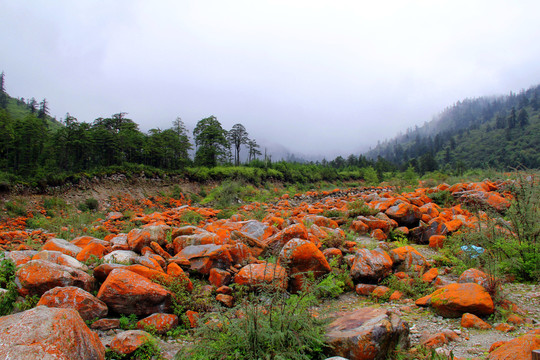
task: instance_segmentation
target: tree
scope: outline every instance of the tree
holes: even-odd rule
[[[5,75],[3,71],[0,75],[0,108],[7,109],[8,97],[5,91]]]
[[[234,125],[227,135],[227,138],[230,144],[234,149],[234,158],[235,166],[238,166],[240,162],[240,151],[241,145],[247,145],[249,140],[247,131],[243,125],[239,123]]]
[[[510,129],[515,128],[515,127],[517,123],[517,118],[516,111],[515,107],[512,107],[510,114],[508,117],[507,121],[509,130]]]
[[[195,157],[195,162],[197,165],[208,166],[212,167],[217,165],[218,160],[222,160],[224,156],[227,156],[228,142],[226,137],[227,133],[222,127],[220,123],[214,115],[199,121],[196,126],[193,132],[197,149]]]
[[[50,114],[49,113],[49,110],[47,100],[45,99],[44,98],[40,104],[40,107],[38,113],[38,118],[43,119],[45,119],[46,115]]]
[[[248,142],[247,147],[248,145],[249,158],[249,162],[256,159],[257,156],[262,154],[260,150],[257,150],[261,147],[256,143],[256,141],[252,139],[249,139]]]
[[[188,151],[192,149],[192,145],[190,141],[187,129],[184,123],[181,118],[182,117],[177,117],[173,122],[173,126],[171,130],[175,133],[179,143],[175,147],[175,156],[183,163],[189,161],[189,156]]]
[[[517,118],[517,123],[518,123],[520,127],[524,127],[529,124],[529,116],[527,111],[525,110],[527,109],[522,108],[519,112]]]

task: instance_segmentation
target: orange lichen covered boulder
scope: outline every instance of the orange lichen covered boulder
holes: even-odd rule
[[[50,308],[43,306],[38,307],[16,314],[0,317],[0,359],[93,359],[100,360],[105,358],[105,349],[98,336],[87,327],[77,311],[72,309]]]
[[[221,268],[225,269],[229,267],[233,264],[233,259],[229,251],[232,245],[215,245],[210,244],[206,245],[199,245],[189,246],[183,249],[177,256],[185,258],[189,261],[191,270],[207,275],[212,268]]]
[[[81,249],[85,247],[90,243],[98,243],[102,245],[107,246],[108,245],[108,241],[103,240],[90,236],[79,236],[81,237],[77,237],[70,241],[70,243],[75,245],[81,248]]]
[[[231,280],[231,276],[230,272],[220,269],[216,268],[212,268],[209,273],[209,281],[210,283],[218,288],[224,285],[228,285],[229,284]]]
[[[370,236],[374,239],[378,241],[385,241],[387,238],[386,234],[380,229],[376,229],[374,230],[373,230]]]
[[[439,249],[443,247],[445,242],[446,236],[442,235],[432,235],[429,239],[429,247],[436,249]]]
[[[156,225],[154,226],[149,226],[142,229],[134,229],[129,232],[127,236],[127,242],[131,250],[135,251],[140,253],[141,249],[146,246],[150,246],[151,242],[154,241],[161,246],[165,246],[167,235],[167,231],[171,228],[166,225]]]
[[[95,281],[93,277],[80,270],[42,260],[32,260],[19,267],[15,275],[15,282],[19,289],[19,294],[23,296],[30,295],[41,295],[47,291],[58,286],[74,286],[79,287],[87,291],[92,291]]]
[[[355,220],[357,221],[353,221],[350,228],[355,232],[358,234],[365,234],[369,231],[369,227],[363,222],[359,220]]]
[[[417,267],[427,267],[427,262],[424,256],[411,246],[401,246],[388,252],[393,261],[394,265],[397,269],[405,271],[409,270],[413,270]]]
[[[390,352],[397,346],[404,348],[409,347],[409,328],[407,324],[400,319],[397,315],[393,314],[382,308],[376,308],[366,307],[351,312],[343,313],[338,313],[339,317],[327,326],[326,337],[327,342],[332,349],[332,355],[339,356],[352,360],[379,360],[386,359]]]
[[[79,253],[76,258],[79,261],[84,262],[89,260],[93,257],[97,259],[101,259],[108,251],[106,247],[99,243],[91,242],[90,242]]]
[[[149,333],[141,330],[130,330],[119,333],[112,340],[109,347],[117,353],[127,355],[135,352],[138,348],[151,341],[152,337]]]
[[[289,226],[279,232],[273,236],[265,240],[264,243],[271,251],[275,252],[279,252],[284,245],[290,240],[294,238],[308,239],[308,232],[306,227],[301,223],[297,223]]]
[[[58,251],[75,258],[81,250],[81,248],[63,239],[52,238],[45,243],[41,249],[42,250]]]
[[[422,275],[422,280],[427,283],[430,283],[434,281],[438,276],[439,275],[438,270],[437,268],[432,268]]]
[[[381,249],[370,250],[366,249],[358,249],[355,254],[354,261],[352,265],[350,273],[352,278],[370,283],[376,282],[388,276],[392,271],[393,261],[387,253]]]
[[[279,265],[268,263],[262,263],[258,264],[251,264],[244,267],[238,272],[234,278],[234,282],[240,285],[245,285],[257,287],[263,285],[269,285],[278,287],[283,289],[287,288],[288,282],[286,269]]]
[[[460,276],[458,280],[459,283],[475,283],[480,285],[484,287],[484,289],[487,285],[488,287],[489,279],[488,275],[481,271],[477,269],[472,268],[463,272]]]
[[[516,360],[530,360],[532,351],[540,349],[540,329],[536,329],[522,336],[506,342],[495,349],[490,353],[488,359],[491,360],[505,360],[509,359]]]
[[[158,334],[164,334],[172,329],[177,326],[179,321],[178,316],[173,314],[155,313],[137,322],[137,328],[141,330],[145,330],[150,329]]]
[[[405,226],[409,227],[413,226],[417,226],[422,216],[422,212],[420,210],[417,206],[406,203],[402,203],[395,205],[388,208],[385,213],[392,219],[396,221],[401,226]]]
[[[473,328],[486,330],[492,328],[492,326],[473,314],[468,313],[464,313],[462,316],[461,321],[461,326],[465,328]]]
[[[415,305],[422,306],[430,305],[439,315],[446,317],[460,317],[464,313],[468,312],[480,316],[489,315],[494,312],[494,304],[492,299],[488,292],[480,285],[472,283],[462,284],[455,283],[444,286],[433,293],[417,300]]]
[[[285,244],[279,255],[279,260],[278,264],[284,267],[288,272],[291,277],[290,285],[293,292],[295,292],[302,289],[303,278],[311,274],[314,278],[318,278],[331,271],[331,268],[323,253],[311,242],[302,239],[292,239]]]
[[[163,287],[136,273],[123,268],[113,269],[107,277],[105,281],[102,285],[97,295],[98,299],[106,303],[110,309],[122,314],[127,314],[146,315],[161,312],[169,312],[171,305],[171,293]]]
[[[108,309],[105,303],[104,303],[88,292],[77,287],[69,286],[64,287],[56,287],[44,293],[37,304],[37,306],[43,305],[48,307],[59,308],[70,308],[78,311],[83,320],[90,320],[107,316]]]

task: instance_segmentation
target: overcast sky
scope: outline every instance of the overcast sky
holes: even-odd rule
[[[215,115],[227,130],[240,122],[260,144],[280,144],[296,153],[324,155],[328,158],[359,152],[416,124],[421,125],[446,107],[463,98],[509,93],[540,83],[540,0],[365,1],[195,0],[101,1],[79,0],[0,0],[0,71],[5,71],[7,91],[11,96],[49,100],[51,115],[62,118],[68,113],[86,122],[124,111],[145,131],[156,127],[166,129],[178,115],[192,128],[202,118]]]

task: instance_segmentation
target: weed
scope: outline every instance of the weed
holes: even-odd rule
[[[183,212],[180,218],[181,220],[182,221],[188,224],[193,225],[198,225],[200,222],[204,220],[204,216],[194,211],[190,210],[189,211]]]
[[[395,276],[396,275],[391,275],[383,280],[382,283],[384,285],[395,291],[401,292],[405,297],[414,299],[415,300],[423,296],[427,295],[431,293],[435,290],[431,285],[425,282],[415,273],[411,272],[408,279],[401,279]],[[393,292],[389,291],[388,293],[389,295]]]
[[[146,360],[161,360],[165,359],[161,354],[162,352],[155,338],[149,337],[147,341],[143,345],[136,349],[133,353],[129,354],[124,354],[118,353],[113,350],[109,348],[106,350],[105,357],[106,360],[125,360],[129,359]]]
[[[447,190],[443,190],[445,191],[440,191],[429,194],[428,193],[428,197],[432,199],[434,203],[442,207],[450,207],[454,205],[455,204],[455,200],[451,192]]]
[[[33,308],[37,305],[38,301],[39,303],[40,297],[36,295],[29,296],[29,295],[24,298],[22,302],[17,302],[13,305],[16,305],[14,306],[17,312],[20,312],[28,310]]]
[[[89,198],[84,201],[84,202],[79,204],[78,209],[82,211],[94,211],[98,209],[99,205],[99,201],[93,198]]]
[[[347,205],[348,211],[347,213],[349,218],[355,218],[359,216],[366,216],[378,214],[379,210],[373,209],[366,205],[364,201],[362,200],[357,200],[348,204]]]
[[[23,204],[15,200],[11,200],[13,201],[8,201],[4,203],[6,210],[10,216],[25,216],[27,213],[26,209],[25,209]]]
[[[15,279],[15,264],[10,259],[6,258],[4,253],[0,253],[0,287],[6,289],[6,292],[0,294],[0,316],[9,315],[12,311],[16,300],[18,295],[17,290],[17,286],[14,281]]]
[[[122,314],[120,318],[119,317],[120,327],[121,329],[126,330],[134,329],[136,328],[136,324],[138,320],[137,315],[133,314],[129,314],[128,316]]]

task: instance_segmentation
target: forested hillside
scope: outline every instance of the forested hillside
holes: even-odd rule
[[[414,129],[408,129],[406,133],[384,142],[366,154],[368,158],[376,158],[380,156],[403,168],[411,165],[421,172],[439,169],[456,170],[467,168],[487,168],[506,169],[519,167],[536,168],[540,167],[540,86],[535,86],[518,94],[512,93],[505,96],[476,98],[463,100],[446,109],[430,122]]]

